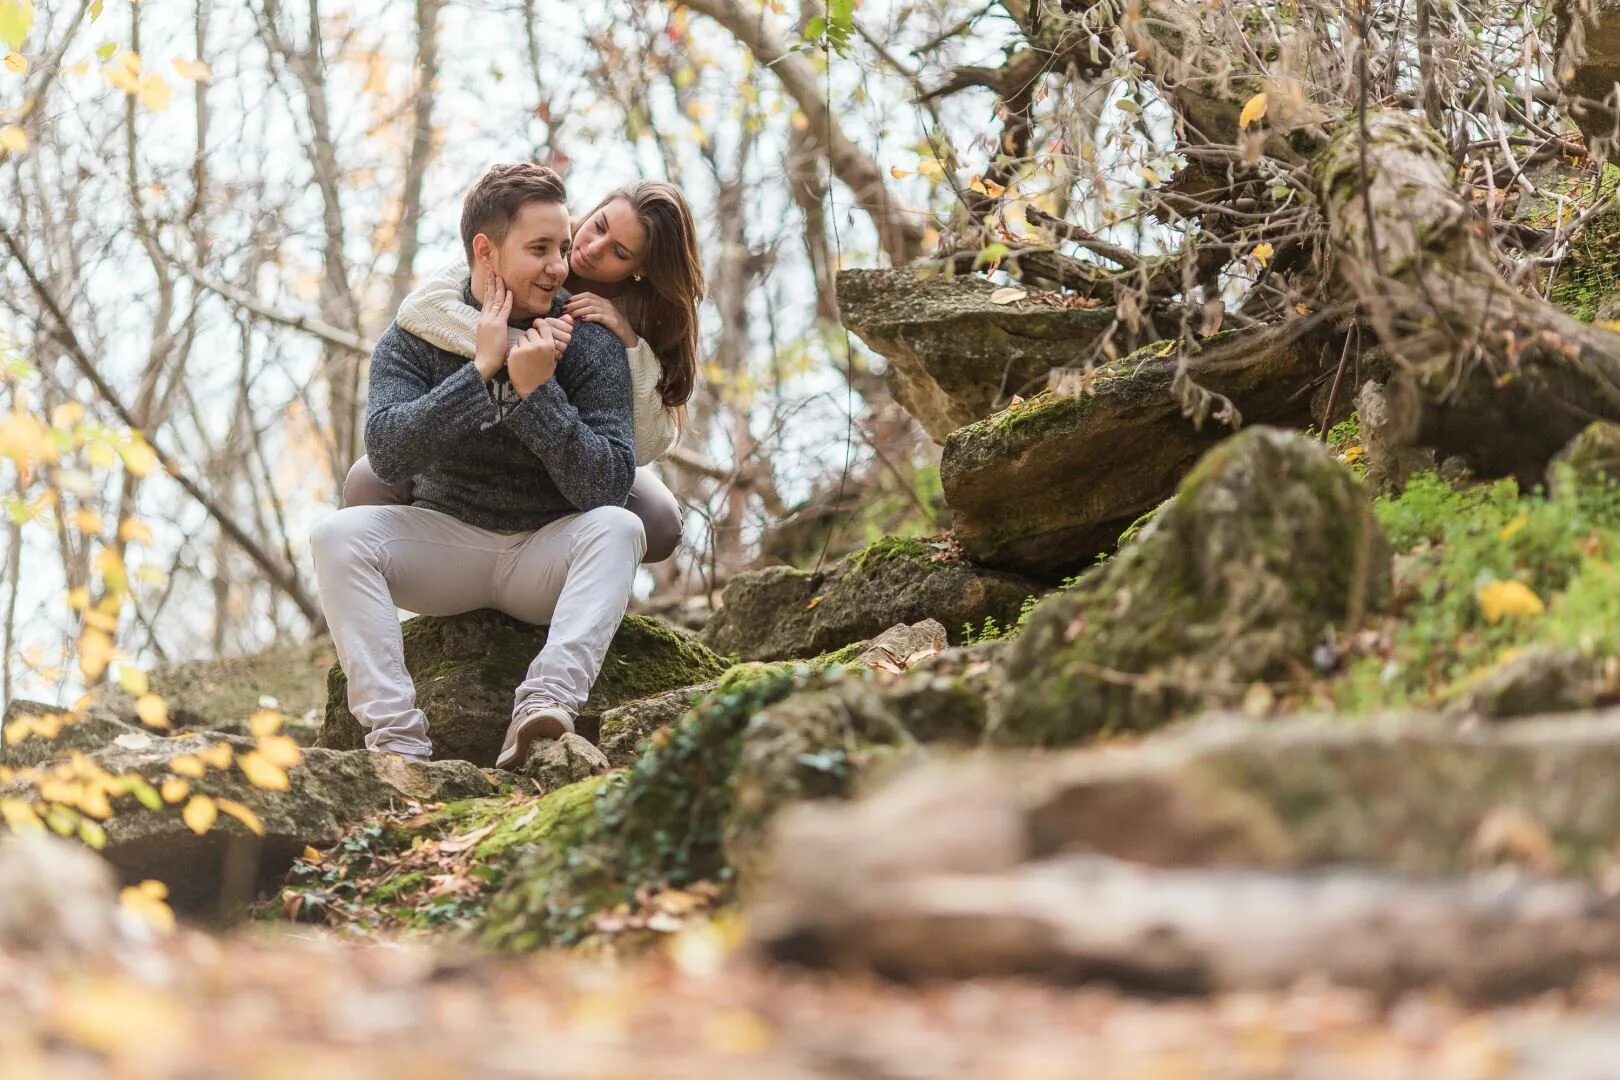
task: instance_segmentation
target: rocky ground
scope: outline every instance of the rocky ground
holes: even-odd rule
[[[407,662],[432,725],[437,761],[422,766],[362,751],[341,670],[321,644],[151,673],[149,685],[102,689],[75,710],[12,702],[0,752],[0,902],[0,1054],[9,1075],[427,1075],[1010,1076],[1289,1076],[1599,1076],[1620,1048],[1620,710],[1620,428],[1594,424],[1534,478],[1493,478],[1388,439],[1377,385],[1331,404],[1274,385],[1317,378],[1313,351],[1227,334],[1200,346],[1232,375],[1217,391],[1255,420],[1236,435],[1169,400],[1184,343],[1157,343],[1074,380],[1062,367],[1063,335],[1090,333],[1095,312],[991,301],[980,286],[883,275],[848,278],[851,326],[890,353],[898,393],[944,440],[942,480],[957,526],[943,537],[887,536],[813,572],[780,565],[738,576],[699,632],[636,615],[617,634],[576,736],[543,744],[513,772],[493,769],[513,687],[545,633],[489,612],[406,623]],[[1052,376],[1046,395],[1003,401],[1004,371],[1014,361]],[[918,342],[971,341],[948,368]]]

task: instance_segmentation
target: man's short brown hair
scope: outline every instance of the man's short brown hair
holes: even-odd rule
[[[548,166],[532,163],[509,163],[494,165],[475,183],[465,198],[460,228],[469,267],[474,263],[473,238],[482,232],[497,244],[503,242],[510,226],[524,205],[535,201],[562,205],[566,203],[565,186],[559,174]]]

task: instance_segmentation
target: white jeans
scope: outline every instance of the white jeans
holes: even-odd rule
[[[392,505],[345,507],[317,524],[311,536],[320,599],[348,685],[348,707],[367,730],[366,746],[415,756],[430,753],[428,718],[415,705],[415,687],[406,669],[397,607],[420,614],[443,616],[489,607],[533,624],[550,624],[548,639],[515,692],[514,711],[527,701],[561,705],[576,713],[584,703],[624,614],[646,541],[641,520],[623,507],[604,507],[566,517],[533,532],[501,533],[474,527],[452,516],[421,507]]]

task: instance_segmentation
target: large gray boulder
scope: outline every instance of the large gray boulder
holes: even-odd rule
[[[490,609],[444,618],[420,616],[403,624],[407,670],[415,682],[418,706],[427,714],[435,760],[462,759],[483,766],[493,766],[511,718],[515,692],[546,639],[547,628],[530,625]],[[596,742],[601,714],[627,702],[717,678],[727,665],[693,636],[654,619],[628,615],[614,637],[602,669],[577,724],[580,735]],[[363,746],[364,731],[347,706],[347,681],[339,665],[331,672],[325,722],[317,745],[332,749],[356,749]]]
[[[1116,557],[1038,605],[1009,652],[1007,688],[996,734],[1007,741],[1057,745],[1105,732],[1152,727],[1186,711],[1239,700],[1254,681],[1287,678],[1304,664],[1328,627],[1346,627],[1379,608],[1390,594],[1391,557],[1369,501],[1355,477],[1316,441],[1302,434],[1251,427],[1210,452],[1183,484],[1177,497]]]

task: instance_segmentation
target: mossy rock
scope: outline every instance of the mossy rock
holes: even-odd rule
[[[782,566],[740,574],[726,586],[721,608],[705,627],[701,639],[717,652],[734,654],[745,660],[807,659],[872,638],[894,626],[934,619],[945,626],[952,643],[960,644],[966,626],[980,627],[988,617],[1005,626],[1016,622],[1025,599],[1042,591],[1042,586],[1017,576],[986,570],[951,558],[936,558],[936,545],[924,540],[885,538],[854,553],[830,570],[813,574]]]
[[[1274,429],[1250,428],[1211,451],[1184,483],[1177,496],[1121,554],[1037,606],[1008,655],[1007,687],[997,718],[996,735],[1009,742],[1063,744],[1104,732],[1149,728],[1196,707],[1237,700],[1254,681],[1294,677],[1329,626],[1346,626],[1382,606],[1390,592],[1391,559],[1386,541],[1357,479],[1313,438]]]
[[[1566,485],[1589,486],[1620,483],[1620,425],[1609,421],[1595,421],[1589,425],[1556,456],[1549,466],[1547,476],[1549,489],[1556,497]]]
[[[482,766],[493,766],[511,716],[515,692],[546,639],[547,630],[488,609],[449,617],[418,616],[402,625],[407,670],[415,682],[418,706],[428,715],[434,759],[464,759]],[[715,678],[725,670],[725,662],[690,635],[652,618],[627,616],[616,633],[577,725],[578,733],[595,742],[601,713],[630,701]],[[340,667],[334,665],[329,685],[326,718],[318,745],[338,750],[363,747],[363,729],[347,707],[347,683]]]
[[[127,883],[151,878],[166,883],[171,905],[186,912],[212,916],[231,913],[282,877],[295,857],[307,847],[334,843],[346,828],[395,806],[489,793],[495,786],[481,771],[461,761],[414,765],[392,755],[312,749],[303,752],[302,762],[287,769],[286,789],[256,785],[234,764],[258,746],[254,739],[208,733],[173,737],[128,731],[122,739],[71,761],[21,770],[0,786],[0,798],[35,807],[41,816],[95,843]],[[228,811],[224,802],[213,824],[199,836],[182,818],[182,809],[195,795],[227,800],[254,819],[256,831]],[[46,794],[64,788],[73,791],[100,790],[106,797],[99,824]],[[186,775],[187,802],[167,802],[159,796],[164,783]],[[184,774],[170,763],[184,754],[194,759]],[[214,761],[195,776],[200,754]],[[225,754],[223,768],[212,755]]]
[[[639,892],[706,881],[732,883],[752,872],[770,819],[784,806],[804,800],[847,797],[876,765],[918,753],[928,744],[970,745],[982,738],[989,700],[998,684],[997,645],[944,651],[899,674],[797,664],[739,664],[675,724],[652,734],[620,785],[605,790],[595,819],[564,856],[548,849],[517,865],[489,910],[484,940],[501,950],[574,943],[590,935],[594,914],[617,905],[635,905]]]
[[[305,716],[318,717],[325,706],[328,671],[337,659],[330,639],[323,637],[306,642],[278,644],[251,654],[162,665],[151,670],[148,678],[151,690],[164,698],[172,725],[176,728],[248,735],[248,719],[270,698],[284,717],[284,731],[306,745],[315,737],[314,723],[305,724]],[[127,722],[137,723],[133,698],[110,681],[92,692],[92,703],[105,706]]]
[[[1226,333],[1207,340],[1203,354],[1187,357],[1170,342],[1149,346],[1095,370],[1079,387],[1061,393],[1046,391],[952,433],[945,441],[940,471],[946,502],[954,513],[953,534],[972,561],[1053,582],[1092,565],[1098,554],[1113,550],[1122,531],[1167,498],[1200,457],[1229,433],[1229,426],[1213,417],[1188,417],[1176,385],[1182,364],[1189,364],[1199,385],[1234,402],[1247,422],[1303,426],[1311,422],[1310,395],[1296,392],[1318,370],[1317,350],[1304,342],[1281,342],[1265,334]]]
[[[844,270],[837,275],[837,295],[843,323],[888,362],[887,381],[895,398],[938,442],[959,427],[990,415],[1014,395],[1044,386],[1051,369],[1081,363],[1093,341],[1115,323],[1113,310],[1052,307],[1030,302],[997,304],[990,301],[997,288],[981,276],[923,276],[906,269],[886,270]]]

